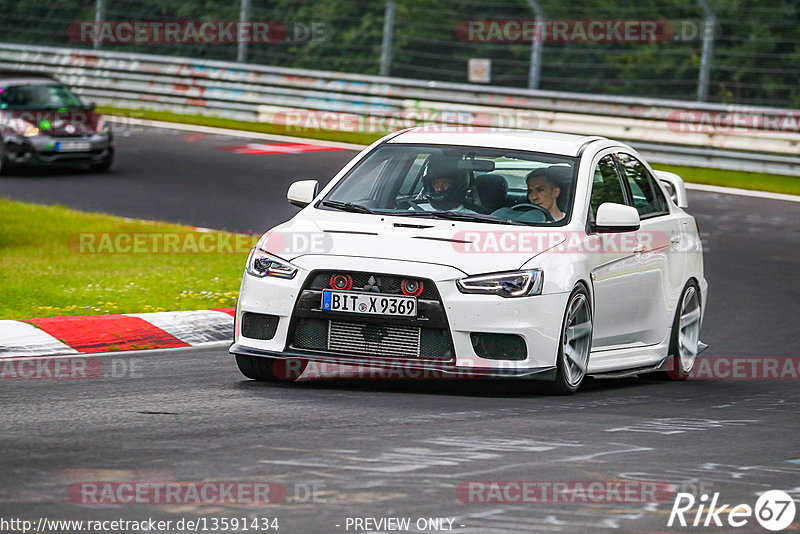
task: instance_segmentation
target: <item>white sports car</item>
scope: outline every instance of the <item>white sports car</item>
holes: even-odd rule
[[[249,255],[238,298],[232,354],[245,377],[268,381],[296,379],[309,363],[401,369],[410,376],[440,376],[523,377],[550,381],[552,390],[565,394],[576,392],[586,376],[624,376],[655,371],[674,379],[687,378],[703,345],[699,338],[707,291],[698,227],[687,211],[684,183],[677,175],[653,170],[630,146],[604,138],[526,131],[441,132],[419,128],[388,135],[365,149],[341,170],[321,192],[316,181],[294,182],[286,195],[291,203],[304,208],[290,220],[266,233]]]

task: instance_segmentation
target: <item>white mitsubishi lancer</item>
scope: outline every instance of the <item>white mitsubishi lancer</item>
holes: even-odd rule
[[[586,376],[626,376],[655,371],[675,380],[687,378],[703,345],[699,339],[707,292],[699,230],[688,212],[684,183],[677,175],[653,170],[631,146],[603,138],[518,130],[434,131],[422,127],[391,134],[369,146],[344,167],[320,192],[316,181],[297,181],[289,188],[287,200],[303,209],[290,220],[263,235],[247,260],[236,311],[234,342],[230,348],[243,375],[259,381],[296,380],[309,363],[402,369],[412,375],[528,378],[551,381],[550,389],[566,395],[579,389]]]

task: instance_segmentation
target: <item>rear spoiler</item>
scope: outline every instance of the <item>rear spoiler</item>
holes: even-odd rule
[[[682,178],[676,174],[665,171],[655,170],[655,175],[661,182],[667,186],[667,189],[674,203],[680,208],[688,208],[688,201],[686,191],[685,184]]]

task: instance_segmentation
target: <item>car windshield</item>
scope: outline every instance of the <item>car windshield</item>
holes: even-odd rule
[[[4,88],[0,94],[0,109],[13,110],[48,109],[71,109],[83,107],[80,99],[65,86],[53,84],[31,84],[27,85],[15,85]]]
[[[320,208],[411,217],[455,219],[504,224],[565,224],[569,221],[575,185],[576,158],[534,152],[463,146],[400,144],[387,143],[379,147],[358,163],[321,202]]]

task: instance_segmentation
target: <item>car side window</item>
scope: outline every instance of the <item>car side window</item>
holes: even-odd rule
[[[624,171],[630,188],[633,200],[633,204],[641,216],[661,214],[669,212],[666,200],[662,192],[647,169],[639,160],[628,154],[620,153],[617,156]]]
[[[595,168],[590,202],[593,216],[596,216],[597,210],[601,204],[608,202],[626,204],[618,170],[612,155],[607,155],[598,162]]]
[[[399,191],[399,195],[408,195],[417,192],[421,189],[421,180],[419,180],[422,169],[428,158],[428,154],[418,154],[408,171]]]

